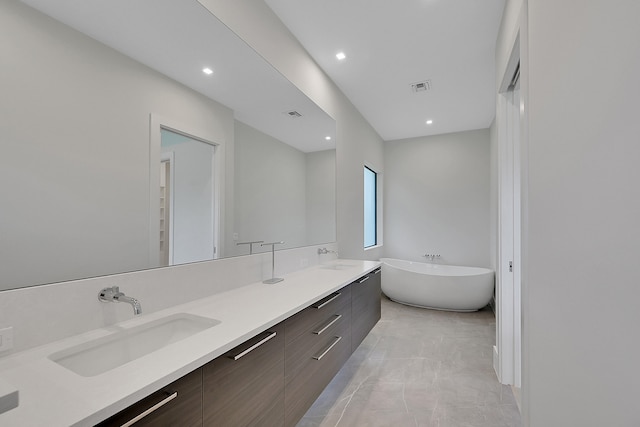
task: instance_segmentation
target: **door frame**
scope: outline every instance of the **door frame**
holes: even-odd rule
[[[494,368],[500,382],[520,388],[521,384],[521,301],[520,297],[521,277],[521,226],[522,189],[521,151],[520,106],[514,104],[514,94],[511,84],[514,76],[520,66],[520,37],[519,32],[516,36],[497,96],[498,162],[498,250],[496,280],[496,345],[494,349]]]

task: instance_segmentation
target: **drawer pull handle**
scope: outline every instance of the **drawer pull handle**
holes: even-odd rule
[[[381,272],[381,268],[379,268],[373,272],[375,273],[373,274],[380,274]]]
[[[317,309],[321,309],[322,308],[340,296],[341,294],[342,293],[338,292],[333,295],[330,295],[326,301],[322,300],[311,306]]]
[[[238,360],[259,347],[276,336],[278,334],[275,332],[267,332],[269,335],[243,351],[235,355],[228,357],[236,361]]]
[[[369,280],[370,276],[367,276],[363,278],[358,281],[359,284],[360,282],[360,284],[365,282],[365,281]]]
[[[329,328],[343,316],[339,314],[336,315],[334,315],[333,319],[332,319],[324,326],[321,329],[317,330],[311,332],[314,334],[319,335],[325,331]]]
[[[318,361],[322,359],[338,342],[342,339],[342,337],[336,336],[334,341],[318,356],[313,356],[313,359],[318,360]]]
[[[134,418],[122,425],[121,427],[128,427],[132,425],[160,408],[174,399],[179,395],[177,391],[167,396],[165,399],[164,399],[151,407]]]

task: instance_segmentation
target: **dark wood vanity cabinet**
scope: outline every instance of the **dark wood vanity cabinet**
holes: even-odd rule
[[[204,366],[203,387],[204,425],[220,427],[257,426],[280,426],[284,424],[284,375],[285,365],[284,350],[285,332],[284,323],[280,323],[237,347]]]
[[[202,368],[199,368],[120,412],[99,424],[99,427],[131,425],[138,427],[173,427],[177,426],[192,427],[202,426]]]
[[[379,268],[357,280],[351,284],[352,292],[352,352],[356,349],[375,325],[381,319],[381,269]]]
[[[198,369],[103,422],[98,426],[121,426],[138,417],[135,426],[214,426],[219,427],[274,426],[295,426],[380,318],[380,269],[377,269],[339,290],[325,297],[275,326],[247,341]]]
[[[308,409],[350,356],[351,352],[351,290],[348,286],[324,298],[285,321],[285,426],[294,426]]]

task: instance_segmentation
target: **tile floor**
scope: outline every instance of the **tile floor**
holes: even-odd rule
[[[327,426],[354,427],[521,427],[520,415],[510,387],[499,384],[492,366],[492,347],[495,341],[495,316],[489,308],[473,313],[458,313],[421,309],[395,303],[382,296],[382,318],[299,423],[298,427]]]

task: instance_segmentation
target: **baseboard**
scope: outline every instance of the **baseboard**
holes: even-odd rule
[[[493,367],[499,382],[501,382],[500,374],[499,369],[499,356],[497,348],[494,344],[493,349]]]
[[[521,402],[521,388],[515,387],[516,386],[511,386],[511,387],[518,409],[522,415]]]
[[[499,356],[497,346],[493,345],[493,367],[499,382],[502,383],[500,376],[499,369]],[[521,388],[511,385],[511,390],[515,399],[520,414],[522,414],[521,403],[522,398],[521,397]]]

